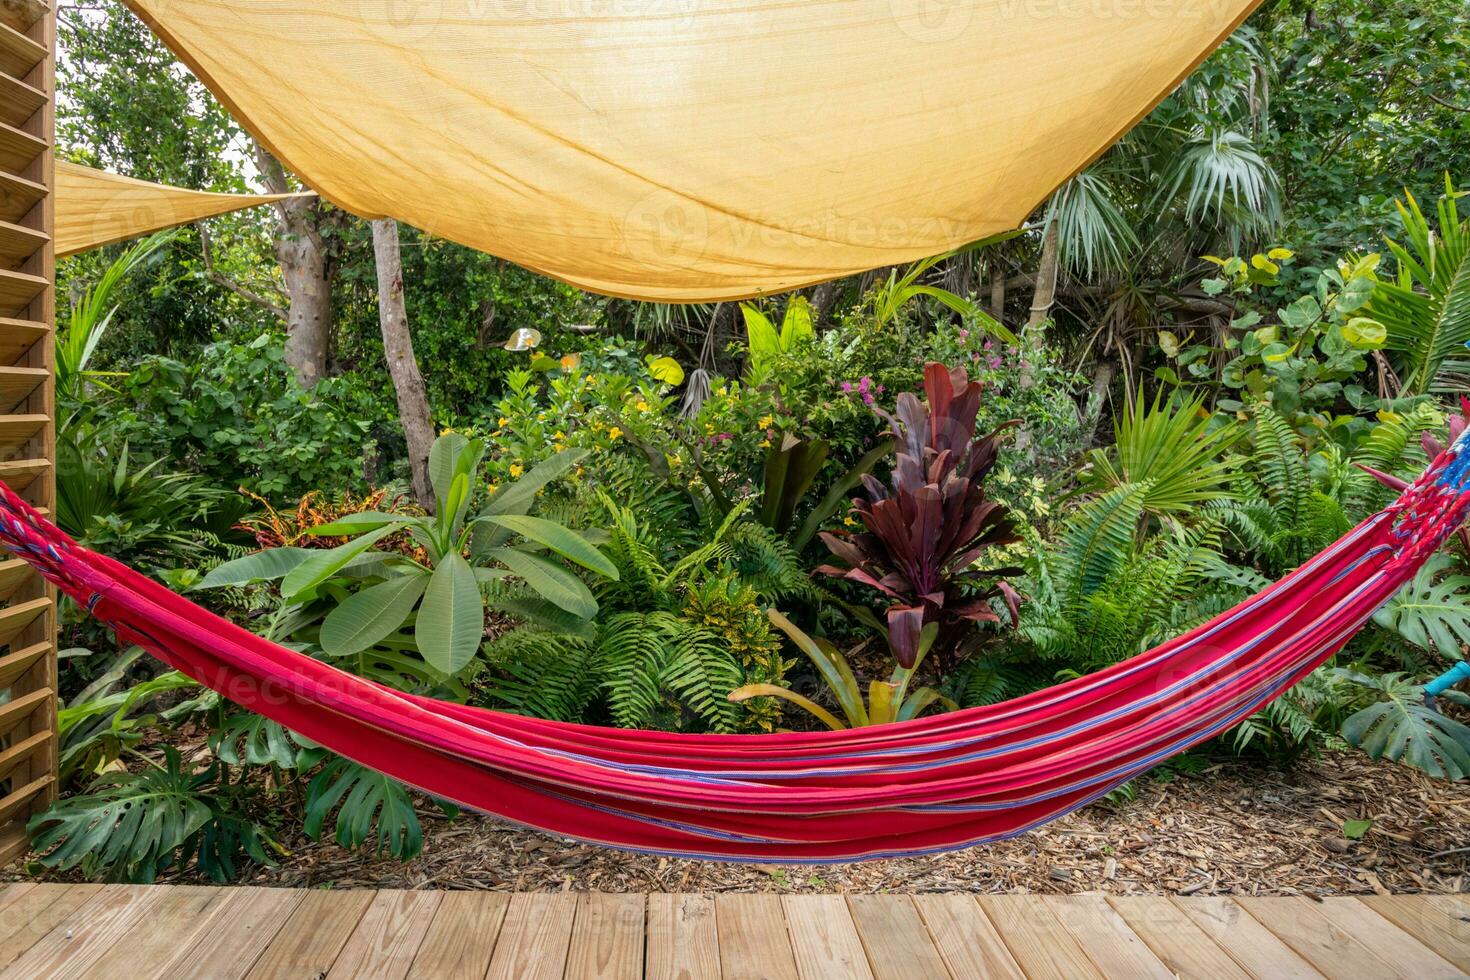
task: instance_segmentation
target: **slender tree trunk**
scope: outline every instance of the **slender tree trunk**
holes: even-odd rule
[[[274,250],[280,266],[288,300],[285,359],[301,386],[311,388],[325,375],[332,327],[330,279],[325,245],[319,227],[321,202],[308,198],[279,201],[274,206],[278,220]],[[256,144],[256,163],[271,193],[290,193],[292,188],[280,163],[267,150]]]
[[[990,307],[991,315],[998,321],[1004,323],[1006,301],[1007,297],[1007,280],[1006,271],[999,255],[995,255],[989,261],[990,283]]]
[[[395,388],[400,417],[407,443],[414,495],[425,508],[432,509],[435,500],[428,476],[428,459],[434,436],[424,381],[416,360],[405,304],[398,224],[394,219],[381,219],[372,222],[379,293],[380,322],[388,368]]]
[[[1055,300],[1059,271],[1059,232],[1055,221],[1050,221],[1044,235],[1032,304],[1022,339],[1030,349],[1040,348],[1042,340],[1040,327],[1048,318]]]

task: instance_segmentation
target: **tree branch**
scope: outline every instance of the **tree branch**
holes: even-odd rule
[[[231,292],[250,303],[264,309],[284,322],[288,319],[287,310],[278,303],[235,282],[217,271],[214,264],[211,238],[205,223],[199,222],[195,226],[200,236],[205,273],[208,280]]]

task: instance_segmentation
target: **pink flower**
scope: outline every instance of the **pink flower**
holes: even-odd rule
[[[840,385],[842,392],[850,394],[853,390],[853,385],[849,382],[845,381]]]
[[[968,329],[961,329],[958,333],[959,338],[962,340],[967,340],[970,335]]]
[[[1002,361],[1000,357],[993,355],[989,361],[989,367],[992,369],[999,369],[1002,365]]]

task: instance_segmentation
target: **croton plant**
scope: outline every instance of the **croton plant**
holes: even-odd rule
[[[890,646],[903,667],[915,665],[925,625],[938,624],[937,653],[953,662],[969,654],[977,640],[973,624],[1000,620],[991,601],[1002,597],[1015,620],[1019,596],[1003,578],[1021,573],[1018,568],[982,569],[978,563],[986,549],[1018,540],[1004,506],[985,497],[984,478],[995,464],[1002,435],[1014,422],[980,438],[975,433],[983,385],[970,381],[965,371],[929,362],[924,375],[925,402],[910,392],[898,397],[896,417],[878,411],[891,424],[897,453],[888,487],[870,475],[862,477],[866,494],[853,500],[853,512],[864,530],[822,534],[822,540],[839,562],[818,570],[872,587],[892,601],[886,611]]]

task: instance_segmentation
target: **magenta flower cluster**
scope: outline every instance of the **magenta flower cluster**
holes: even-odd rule
[[[841,382],[840,387],[844,394],[858,393],[866,405],[870,407],[875,405],[877,396],[884,394],[886,388],[882,385],[873,386],[872,379],[868,376],[862,376],[856,385],[848,381]]]

